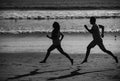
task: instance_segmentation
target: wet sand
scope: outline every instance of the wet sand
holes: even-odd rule
[[[120,79],[120,63],[116,64],[113,58],[110,56],[102,52],[97,46],[93,49],[91,51],[91,55],[89,56],[88,63],[82,64],[80,64],[84,58],[85,56],[86,47],[92,39],[91,35],[90,34],[82,33],[77,34],[72,33],[66,34],[64,32],[65,37],[62,42],[62,46],[65,52],[66,51],[74,60],[74,64],[72,67],[68,59],[57,51],[58,50],[53,51],[45,64],[41,64],[39,63],[45,56],[47,48],[51,45],[51,41],[44,36],[47,34],[35,34],[29,35],[31,34],[25,35],[1,35],[0,38],[0,81],[67,81],[65,80],[74,81],[119,81]],[[114,54],[114,55],[118,56],[119,62],[120,60],[120,50],[119,52],[120,44],[120,34],[118,33],[113,33],[109,34],[105,33],[105,37],[103,40],[105,45],[107,49],[111,50]],[[115,39],[114,35],[117,35],[116,40]]]
[[[48,34],[44,33],[35,33],[33,34],[4,34],[0,35],[0,53],[14,53],[35,52],[33,53],[38,52],[46,52],[46,51],[52,43],[52,41],[45,36]],[[82,54],[80,53],[84,54],[86,52],[86,48],[89,43],[93,40],[92,37],[92,35],[88,33],[64,33],[64,35],[65,35],[63,40],[62,43],[61,42],[63,48],[67,53],[72,54]],[[105,38],[104,36],[103,40],[105,47],[115,53],[116,53],[120,52],[119,50],[120,46],[120,33],[105,33]],[[91,53],[100,53],[104,54],[99,48],[97,45],[92,51],[91,49]],[[55,50],[55,51],[52,52],[54,53],[60,53]],[[116,36],[116,41],[115,38],[115,34]]]

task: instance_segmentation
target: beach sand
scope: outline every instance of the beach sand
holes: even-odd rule
[[[51,41],[44,36],[47,34],[41,35],[21,35],[17,36],[13,35],[1,35],[0,38],[0,65],[0,81],[68,81],[66,80],[73,81],[120,81],[120,63],[116,64],[113,58],[110,56],[104,53],[97,47],[91,50],[91,54],[88,59],[88,62],[84,64],[80,64],[84,58],[85,56],[86,47],[92,39],[91,35],[89,34],[65,34],[65,38],[63,39],[62,46],[65,51],[74,59],[74,65],[71,65],[68,59],[57,51],[58,50],[53,51],[47,61],[47,63],[43,64],[39,63],[45,56],[47,48],[51,45]],[[105,34],[104,43],[106,47],[114,53],[114,55],[118,56],[119,61],[120,59],[120,50],[119,52],[120,44],[120,37],[119,33],[115,33],[111,34]],[[114,35],[117,35],[117,40],[115,40]]]
[[[0,54],[0,81],[65,81],[69,80],[70,81],[120,81],[120,63],[116,64],[114,60],[110,56],[102,54],[91,54],[87,63],[83,64],[79,64],[83,61],[84,55],[78,54],[72,55],[74,54],[69,55],[74,59],[74,65],[72,66],[67,58],[60,54],[51,54],[47,61],[47,63],[43,64],[38,63],[43,59],[43,58],[45,55],[45,53],[17,53],[13,54]],[[120,55],[118,54],[116,54],[118,57],[120,60]]]

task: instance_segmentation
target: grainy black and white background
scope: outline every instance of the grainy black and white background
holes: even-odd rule
[[[89,21],[90,16],[95,16],[97,19],[97,24],[104,25],[105,29],[105,37],[103,38],[104,44],[106,48],[114,53],[120,61],[120,0],[0,0],[0,81],[68,81],[66,80],[73,81],[120,81],[120,63],[116,64],[113,58],[100,50],[97,46],[91,50],[91,53],[88,60],[88,63],[80,64],[85,56],[87,46],[92,40],[91,34],[86,31],[84,27],[85,24],[91,28]],[[68,59],[67,59],[56,50],[53,51],[45,64],[38,63],[45,57],[47,50],[52,43],[52,41],[45,36],[52,31],[52,25],[54,21],[58,21],[61,27],[61,31],[65,36],[62,42],[62,46],[65,52],[67,52],[74,60],[74,64],[72,67],[71,65]]]

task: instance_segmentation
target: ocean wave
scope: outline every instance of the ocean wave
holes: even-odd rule
[[[120,10],[73,10],[75,11],[68,10],[64,11],[66,10],[60,10],[62,11],[56,10],[57,11],[51,10],[45,10],[47,11],[41,10],[30,10],[32,11],[28,10],[26,11],[14,10],[2,10],[4,11],[0,11],[0,19],[35,19],[39,20],[46,19],[74,19],[87,18],[91,18],[89,17],[94,16],[98,18],[120,18]]]
[[[49,19],[47,20],[52,19],[79,19],[90,18],[92,16],[66,16],[60,17],[62,16],[58,17],[60,16],[56,17],[42,17],[39,16],[35,17],[25,17],[27,18],[23,17],[15,17],[1,18],[2,19],[11,19],[16,21],[20,19],[24,19],[33,20],[42,20]],[[94,16],[97,18],[105,18],[103,19],[108,18],[120,18],[120,16]]]
[[[88,19],[79,19],[82,18],[90,18],[91,16],[95,16],[97,18],[106,18],[104,19],[98,19],[98,24],[101,24],[105,26],[105,32],[119,32],[120,30],[120,22],[119,24],[120,18],[120,10],[72,10],[74,11],[68,10],[49,10],[30,10],[26,11],[14,10],[2,10],[4,11],[0,11],[0,20],[1,18],[0,22],[0,31],[3,35],[4,33],[21,34],[28,33],[28,34],[32,33],[36,33],[51,32],[52,28],[52,25],[54,21],[58,21],[60,24],[62,33],[63,32],[72,33],[87,32],[84,27],[84,24],[87,24],[89,27]],[[41,19],[51,19],[49,20],[45,20],[37,21]],[[3,19],[8,19],[10,20],[5,20]],[[65,20],[65,19],[69,19],[70,20]],[[20,20],[23,19],[25,20]],[[35,20],[30,20],[33,19]],[[59,20],[62,19],[64,20]],[[106,19],[107,18],[109,19]],[[114,18],[116,19],[113,19]],[[12,19],[14,20],[11,20]],[[54,20],[51,20],[52,19]]]

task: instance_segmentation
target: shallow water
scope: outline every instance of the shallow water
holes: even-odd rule
[[[61,19],[61,20],[59,19],[57,20],[16,20],[18,21],[12,20],[0,20],[0,31],[3,32],[18,32],[16,31],[23,32],[33,32],[37,31],[44,32],[51,31],[52,29],[52,25],[54,21],[60,22],[59,23],[61,27],[61,31],[72,32],[84,32],[86,31],[84,27],[85,24],[91,27],[90,22],[89,24],[89,19]],[[97,24],[101,24],[101,25],[105,26],[105,31],[119,31],[120,29],[120,18],[114,18],[116,19],[110,18],[106,18],[108,19],[97,19]]]
[[[46,52],[48,48],[49,48],[52,43],[52,41],[46,37],[46,34],[42,34],[38,35],[40,34],[32,35],[33,34],[29,35],[14,35],[16,36],[8,35],[1,35],[0,38],[0,52],[12,53],[31,52],[29,53],[36,52]],[[69,33],[71,34],[64,34],[65,36],[62,42],[62,46],[65,52],[69,53],[70,54],[85,54],[87,45],[92,41],[92,36],[88,33],[77,33],[79,34],[73,33]],[[112,51],[114,53],[119,53],[120,51],[119,52],[120,44],[120,34],[118,33],[105,33],[105,37],[103,38],[104,44],[107,49]],[[98,46],[95,47],[95,48],[91,50],[91,53],[97,53],[106,54],[104,53],[100,50]],[[53,53],[60,53],[56,50],[54,50]],[[117,36],[115,41],[115,35]]]

